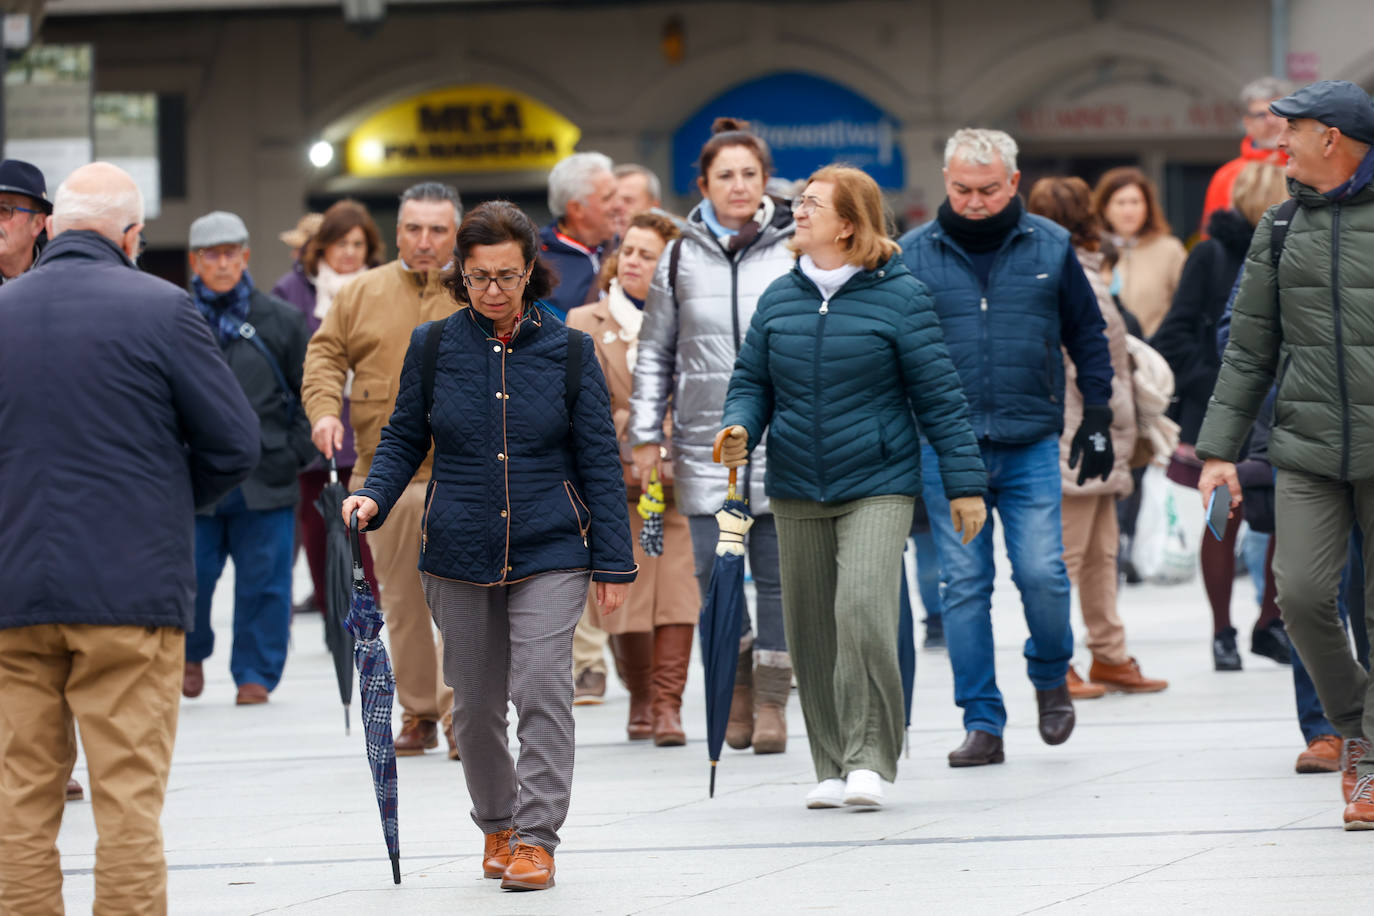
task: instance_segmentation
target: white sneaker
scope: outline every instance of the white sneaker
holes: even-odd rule
[[[845,803],[846,786],[843,780],[836,778],[831,778],[822,781],[806,795],[806,806],[810,809],[818,809],[842,807]]]
[[[881,777],[875,771],[860,769],[849,773],[845,782],[843,793],[843,804],[868,807],[882,807],[884,794]]]

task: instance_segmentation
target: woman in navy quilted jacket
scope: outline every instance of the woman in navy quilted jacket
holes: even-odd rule
[[[378,528],[434,442],[434,466],[420,532],[420,568],[427,602],[444,638],[444,676],[454,691],[454,725],[476,823],[486,836],[483,873],[509,889],[536,890],[552,886],[558,832],[567,814],[573,769],[572,638],[592,581],[600,611],[612,614],[622,603],[635,573],[624,483],[605,381],[586,334],[568,329],[538,300],[553,287],[553,275],[538,259],[537,228],[525,214],[507,201],[483,203],[466,216],[456,235],[454,275],[446,283],[461,308],[442,323],[432,367],[432,391],[425,392],[425,348],[433,322],[415,329],[404,361],[396,406],[380,442],[365,485],[344,503],[345,518],[356,507],[367,528]],[[507,745],[507,695],[518,713],[519,761],[513,764]]]
[[[985,522],[986,475],[961,386],[944,343],[931,296],[906,267],[895,242],[887,235],[881,194],[875,182],[859,169],[831,166],[816,172],[795,204],[797,265],[764,292],[737,361],[724,409],[724,464],[743,464],[750,448],[768,431],[769,460],[764,481],[778,529],[784,613],[818,785],[805,797],[808,808],[882,805],[884,781],[893,782],[905,722],[896,643],[902,554],[921,484],[920,439],[924,435],[939,456],[940,471],[956,529],[968,544]]]

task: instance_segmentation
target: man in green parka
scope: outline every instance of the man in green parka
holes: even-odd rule
[[[1242,495],[1234,467],[1258,410],[1271,386],[1278,386],[1268,460],[1276,467],[1277,544],[1274,565],[1278,601],[1290,637],[1311,676],[1329,720],[1345,739],[1342,755],[1345,829],[1374,829],[1374,682],[1352,655],[1337,612],[1338,590],[1353,524],[1365,532],[1365,568],[1374,568],[1374,277],[1374,103],[1361,88],[1347,81],[1320,81],[1271,104],[1270,111],[1288,122],[1278,144],[1288,155],[1289,188],[1298,205],[1290,214],[1274,207],[1260,221],[1247,254],[1234,307],[1230,339],[1196,447],[1206,461],[1198,487],[1205,503],[1216,486],[1228,485],[1233,509]],[[1367,579],[1366,613],[1374,619],[1374,576]],[[1286,228],[1281,247],[1273,241]]]

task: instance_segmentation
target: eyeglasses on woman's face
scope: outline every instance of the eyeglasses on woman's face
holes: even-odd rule
[[[809,215],[819,209],[828,209],[830,206],[822,202],[816,197],[812,195],[806,195],[793,201],[791,210],[794,215]]]
[[[479,292],[487,290],[490,285],[494,280],[499,289],[505,291],[515,291],[529,274],[533,265],[531,264],[519,273],[502,273],[496,276],[492,276],[484,273],[462,274],[463,281],[466,287],[471,290]]]

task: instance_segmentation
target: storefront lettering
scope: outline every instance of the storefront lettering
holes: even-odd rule
[[[453,133],[494,132],[504,130],[523,130],[523,120],[519,104],[512,99],[503,103],[457,104],[440,106],[418,105],[418,130],[422,133]]]
[[[383,149],[384,161],[455,160],[468,160],[492,157],[520,158],[534,156],[556,155],[557,143],[552,137],[538,138],[527,137],[507,140],[491,140],[467,142],[433,142],[425,144],[407,143],[385,145]]]

